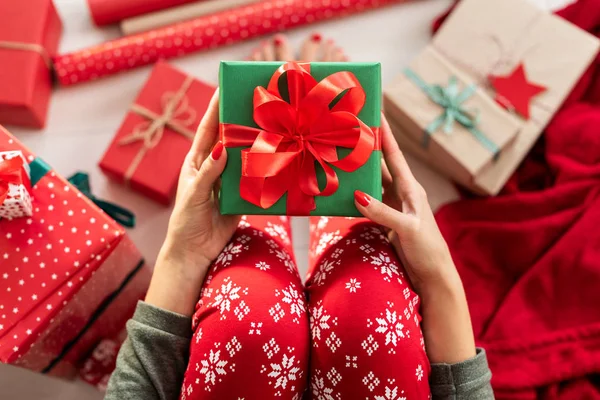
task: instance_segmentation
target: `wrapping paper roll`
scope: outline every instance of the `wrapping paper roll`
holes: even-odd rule
[[[70,85],[99,78],[119,72],[154,63],[160,59],[167,59],[238,42],[247,39],[320,21],[344,16],[406,1],[407,0],[314,0],[310,2],[303,0],[266,0],[250,5],[209,15],[140,34],[119,39],[86,49],[58,56],[53,59],[58,80],[63,85]]]
[[[92,17],[96,25],[100,26],[118,22],[124,19],[153,12],[187,3],[194,2],[200,0],[88,0],[88,3]]]
[[[184,21],[225,10],[243,6],[258,2],[259,0],[206,0],[201,2],[186,4],[176,7],[126,19],[120,23],[121,31],[124,35],[131,35],[136,34],[179,22]]]

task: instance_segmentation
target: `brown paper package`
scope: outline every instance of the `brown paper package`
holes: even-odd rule
[[[462,185],[479,194],[494,195],[498,193],[526,155],[578,80],[598,52],[599,41],[593,36],[564,20],[544,11],[524,0],[462,0],[427,47],[415,60],[412,66],[417,75],[427,74],[430,69],[443,68],[453,72],[463,82],[474,82],[481,90],[482,96],[493,102],[494,92],[488,82],[488,75],[506,76],[520,64],[524,64],[528,80],[548,89],[533,98],[530,107],[530,120],[514,114],[506,121],[505,135],[509,136],[516,122],[516,135],[504,145],[497,160],[482,164],[481,153],[474,147],[467,148],[457,157],[439,144],[462,133],[456,128],[450,136],[438,131],[434,134],[427,149],[423,148],[417,134],[423,135],[414,128],[423,125],[423,103],[412,103],[406,99],[412,99],[406,79],[402,75],[384,90],[384,108],[395,129],[394,133],[401,145]],[[483,128],[484,124],[498,120],[497,109],[491,106],[480,108],[480,130],[495,141],[498,130]],[[437,64],[435,68],[419,61],[423,57]],[[441,113],[441,107],[431,103],[430,107]]]

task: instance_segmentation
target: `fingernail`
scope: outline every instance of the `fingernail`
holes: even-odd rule
[[[214,147],[211,153],[211,155],[212,159],[216,161],[219,160],[223,152],[224,147],[221,141],[219,141]]]
[[[283,44],[283,40],[280,38],[275,38],[273,43],[274,43],[275,46],[281,46]]]
[[[321,34],[317,33],[314,33],[311,38],[313,42],[319,42],[323,39],[322,38]]]
[[[368,195],[361,191],[357,190],[354,193],[354,197],[356,202],[358,202],[361,206],[366,207],[370,205],[371,199]]]

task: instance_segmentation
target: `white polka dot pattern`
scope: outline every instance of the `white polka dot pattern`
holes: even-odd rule
[[[0,219],[0,362],[10,363],[29,362],[23,366],[29,367],[35,361],[26,356],[31,353],[44,354],[38,361],[37,367],[42,368],[60,353],[65,344],[81,329],[100,302],[110,294],[141,259],[139,253],[124,234],[124,230],[63,178],[50,171],[31,188],[33,216],[28,218]],[[0,128],[0,152],[8,150],[21,150],[27,160],[32,161],[34,157],[4,130]],[[142,285],[137,294],[142,294],[146,287]],[[115,310],[117,314],[130,311],[123,307],[124,311]],[[131,306],[135,306],[136,299],[130,299]]]
[[[108,42],[94,47],[63,55],[54,58],[55,69],[59,82],[63,85],[70,85],[95,79],[122,71],[153,63],[160,59],[166,59],[230,44],[254,37],[288,29],[324,20],[345,16],[395,3],[399,3],[406,0],[266,0],[261,2],[180,23],[140,34]]]

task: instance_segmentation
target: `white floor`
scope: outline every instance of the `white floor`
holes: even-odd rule
[[[148,261],[153,263],[163,240],[170,210],[107,180],[97,168],[97,163],[123,119],[127,110],[149,73],[150,66],[95,82],[64,89],[57,89],[52,99],[48,124],[45,130],[37,131],[8,127],[23,142],[65,177],[79,170],[90,172],[94,192],[98,197],[111,200],[134,210],[138,218],[138,225],[130,234]],[[451,4],[453,0],[418,0],[361,15],[299,29],[289,32],[290,41],[297,44],[311,32],[317,30],[334,39],[354,61],[381,61],[383,66],[384,86],[429,41],[431,21]],[[0,365],[0,399],[94,399],[102,397],[80,383],[59,382],[10,367]],[[85,0],[55,0],[66,28],[61,46],[62,53],[75,50],[120,36],[116,28],[99,29],[93,26],[89,17]],[[244,58],[260,40],[256,39],[234,46],[170,61],[186,72],[208,82],[216,83],[219,61],[225,59],[232,60]],[[409,161],[417,177],[425,187],[434,208],[457,198],[457,193],[452,184],[417,161],[408,156]],[[301,270],[306,270],[308,241],[308,219],[296,218],[294,222],[294,245]],[[570,0],[530,0],[546,8],[556,8]]]

